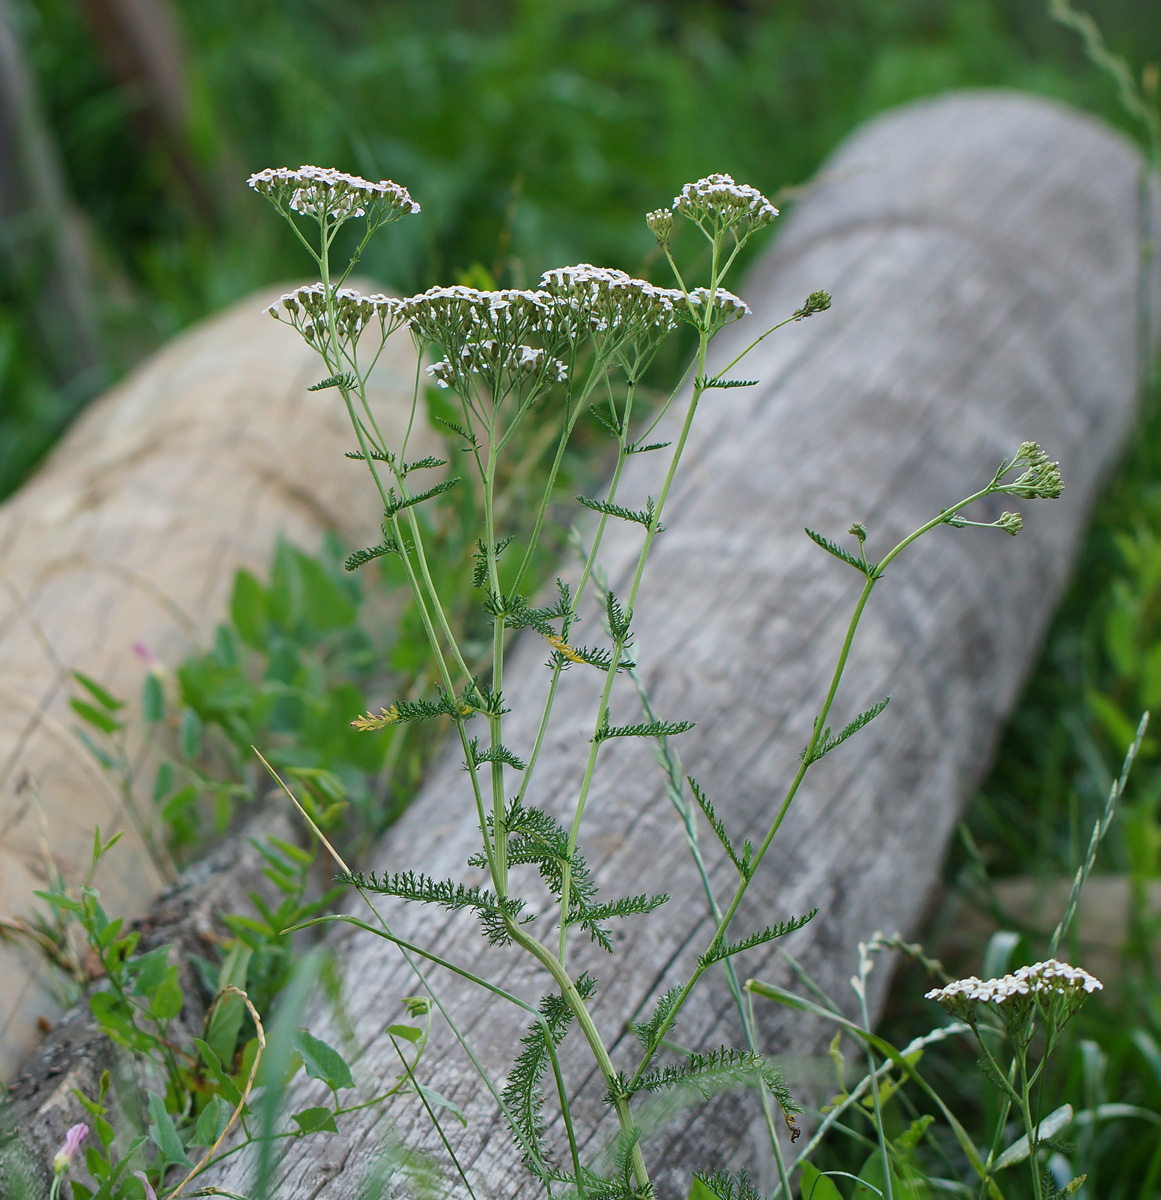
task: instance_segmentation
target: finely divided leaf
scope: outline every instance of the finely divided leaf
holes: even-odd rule
[[[862,574],[870,576],[874,570],[873,565],[866,564],[862,560],[824,536],[806,526],[805,532],[813,541],[829,553],[852,566]]]
[[[749,949],[787,935],[805,926],[819,912],[816,907],[803,916],[784,921],[753,934],[737,942],[726,944],[716,944],[699,958],[699,965],[703,967]]]

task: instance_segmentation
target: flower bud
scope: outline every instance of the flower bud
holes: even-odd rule
[[[657,239],[660,246],[665,247],[669,243],[674,220],[673,211],[666,209],[659,209],[646,214],[646,223]]]
[[[62,1175],[67,1171],[89,1132],[88,1126],[84,1124],[76,1124],[67,1131],[64,1143],[53,1158],[53,1170],[55,1175]]]

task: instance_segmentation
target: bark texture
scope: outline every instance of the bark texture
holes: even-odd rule
[[[637,608],[638,660],[659,717],[698,722],[676,745],[736,836],[764,832],[811,731],[861,579],[805,538],[803,524],[841,540],[854,519],[867,524],[871,557],[981,484],[1024,439],[1037,439],[1061,462],[1067,485],[1062,501],[1026,503],[1023,535],[941,528],[893,566],[872,599],[833,716],[836,728],[884,694],[894,697],[885,715],[812,771],[735,923],[735,937],[819,905],[820,914],[789,946],[825,988],[846,1003],[859,939],[914,928],[937,875],[949,832],[981,776],[1064,583],[1097,486],[1125,440],[1135,408],[1139,158],[1127,142],[1094,121],[1040,100],[1009,93],[958,94],[907,107],[864,126],[830,160],[742,291],[756,314],[719,341],[718,365],[821,286],[834,293],[834,310],[769,338],[735,373],[760,385],[706,396]],[[688,973],[710,937],[705,904],[649,745],[618,738],[603,748],[581,843],[607,896],[667,890],[673,898],[657,917],[625,921],[615,956],[573,940],[572,972],[589,967],[601,982],[591,1009],[620,1069],[636,1064],[636,1041],[624,1028]],[[420,1106],[399,1101],[344,1118],[340,1134],[283,1144],[274,1193],[282,1200],[354,1198],[394,1137],[446,1159]],[[684,1196],[690,1169],[749,1163],[770,1184],[753,1095],[734,1095],[678,1115],[644,1146],[661,1197]],[[377,867],[476,881],[463,864],[479,842],[467,780],[451,748],[417,801],[384,841]],[[533,1196],[490,1096],[442,1024],[422,1076],[467,1113],[468,1128],[444,1121],[479,1196]],[[347,1002],[361,1053],[356,1070],[365,1097],[399,1070],[384,1028],[419,984],[394,947],[360,931],[333,939],[347,967]],[[551,989],[547,979],[515,955],[486,948],[472,919],[385,901],[381,908],[397,933],[532,1000]],[[567,673],[530,802],[568,820],[584,766],[599,675],[579,668]],[[524,1020],[444,971],[430,979],[493,1078],[503,1083]],[[522,636],[505,670],[506,743],[527,758],[547,681],[543,642]],[[695,994],[674,1036],[690,1048],[741,1044],[729,996],[720,977]],[[770,1007],[758,1009],[765,1048],[797,1069],[826,1045],[832,1030]],[[562,1046],[564,1076],[584,1093],[575,1113],[586,1157],[613,1134],[608,1121],[592,1126],[603,1088],[575,1031]],[[612,588],[624,595],[640,543],[640,529],[619,526],[607,540],[604,561]],[[618,499],[634,507],[659,490],[663,454],[634,458]],[[760,948],[738,963],[742,975],[783,977],[777,956]],[[733,884],[708,831],[702,838],[719,890]],[[626,688],[615,694],[614,725],[641,719]],[[238,1165],[215,1180],[231,1191],[245,1191],[247,1171]],[[324,1102],[319,1085],[297,1084],[296,1107]],[[340,1035],[321,1008],[310,1027],[340,1045]],[[888,977],[885,963],[871,976],[877,1005]],[[563,1162],[567,1152],[557,1128],[550,1137]],[[577,637],[600,640],[595,619]]]
[[[225,616],[235,571],[244,566],[265,576],[277,536],[312,549],[329,529],[354,546],[378,540],[375,511],[361,465],[342,460],[355,441],[336,391],[306,392],[323,372],[317,356],[290,330],[261,311],[279,292],[254,295],[175,340],[84,413],[37,475],[0,508],[0,916],[24,916],[52,866],[74,883],[87,868],[95,824],[106,837],[122,826],[129,831],[97,882],[109,912],[140,916],[170,877],[144,844],[116,786],[75,736],[68,698],[78,692],[68,673],[80,669],[121,697],[137,701],[147,667],[131,650],[141,642],[169,666],[211,643],[215,625]],[[37,1042],[39,1016],[55,1020],[58,1009],[33,956],[20,942],[0,942],[0,1078],[9,1078]],[[401,337],[383,354],[373,387],[385,426],[402,432],[412,396],[416,357],[409,340]],[[148,810],[152,771],[135,744],[129,747]],[[132,728],[143,728],[134,702]]]

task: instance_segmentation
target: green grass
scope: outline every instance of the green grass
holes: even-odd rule
[[[395,289],[416,289],[459,277],[478,263],[503,282],[533,279],[546,267],[582,259],[648,271],[653,243],[640,218],[692,177],[725,169],[771,193],[804,180],[842,137],[871,114],[905,100],[956,86],[1009,85],[1056,95],[1120,120],[1114,97],[1034,0],[818,0],[728,5],[702,0],[525,0],[509,4],[445,0],[384,4],[363,0],[173,0],[188,45],[191,106],[187,151],[205,194],[191,194],[161,144],[143,142],[136,119],[140,97],[112,84],[77,5],[69,0],[14,0],[71,194],[89,222],[102,278],[105,379],[114,377],[183,325],[266,282],[302,275],[296,246],[242,185],[246,173],[270,164],[312,161],[403,181],[424,205],[424,215],[367,260],[367,270]],[[28,322],[28,289],[7,278],[0,282],[0,495],[17,486],[97,383],[97,376],[64,393]],[[1135,54],[1161,43],[1161,15],[1126,0],[1104,0],[1095,6],[1116,48]]]

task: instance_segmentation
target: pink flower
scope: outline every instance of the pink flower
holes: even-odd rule
[[[157,1200],[155,1191],[150,1184],[146,1175],[143,1171],[133,1172],[134,1176],[140,1179],[143,1185],[145,1196],[145,1200]]]
[[[55,1156],[53,1162],[54,1174],[60,1175],[67,1171],[77,1153],[89,1132],[88,1126],[84,1124],[76,1124],[67,1131],[64,1143]]]

